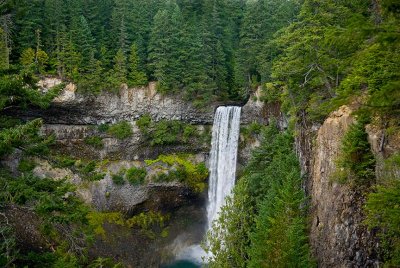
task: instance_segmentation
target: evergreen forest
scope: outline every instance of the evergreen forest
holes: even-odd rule
[[[376,167],[379,159],[372,152],[367,130],[371,125],[384,132],[380,151],[391,136],[400,145],[400,1],[395,0],[0,0],[0,159],[5,161],[20,151],[18,171],[0,164],[0,267],[126,267],[116,259],[90,255],[89,250],[96,236],[103,233],[102,224],[112,222],[124,226],[147,226],[157,226],[162,236],[168,218],[152,212],[130,220],[111,213],[96,212],[75,194],[76,186],[64,179],[39,178],[33,171],[35,165],[31,160],[39,157],[54,163],[57,167],[75,170],[89,181],[100,181],[105,175],[96,169],[101,164],[84,159],[75,159],[53,154],[55,135],[45,135],[41,129],[46,122],[38,116],[19,118],[15,110],[44,110],[50,107],[53,100],[68,83],[75,83],[79,95],[95,98],[104,94],[119,95],[124,88],[143,88],[154,82],[158,93],[164,96],[177,96],[200,110],[215,103],[244,105],[259,88],[262,94],[255,101],[278,108],[289,120],[283,130],[275,119],[269,120],[269,126],[253,124],[240,132],[243,137],[258,137],[260,145],[252,151],[249,162],[239,174],[235,188],[207,235],[208,241],[203,246],[209,254],[208,267],[318,267],[319,263],[309,242],[309,199],[305,182],[310,175],[302,172],[296,140],[303,134],[302,130],[321,126],[331,113],[343,105],[353,105],[355,122],[343,136],[340,156],[336,164],[339,170],[332,181],[349,187],[362,196],[363,226],[375,235],[380,244],[375,256],[384,267],[400,267],[400,151],[396,149],[382,154],[387,176],[378,176]],[[166,182],[180,181],[200,193],[205,189],[208,172],[203,164],[193,163],[190,156],[166,156],[170,145],[189,145],[194,140],[198,143],[211,140],[206,134],[198,134],[192,125],[173,121],[153,121],[149,115],[141,115],[136,123],[149,149],[157,147],[155,160],[146,160],[146,166],[128,169],[112,175],[113,184],[143,185],[150,165],[173,166],[172,176],[160,175],[154,180]],[[6,212],[17,208],[41,223],[41,233],[47,248],[41,251],[31,251],[20,244]],[[100,137],[85,138],[85,145],[100,150],[105,147],[100,134],[123,140],[133,136],[131,126],[125,121],[93,125]],[[39,90],[38,81],[49,77],[58,77],[63,83],[45,92]]]

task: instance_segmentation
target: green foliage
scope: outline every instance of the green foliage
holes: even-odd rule
[[[143,114],[136,122],[136,124],[139,128],[142,133],[146,135],[148,134],[149,128],[151,125],[151,116],[148,114]]]
[[[24,158],[19,162],[18,169],[21,172],[30,172],[34,169],[36,165],[35,162],[30,159],[26,159]]]
[[[124,216],[119,212],[97,212],[91,211],[87,216],[89,224],[93,229],[96,235],[103,236],[101,237],[106,238],[107,234],[104,228],[105,223],[113,224],[130,228],[138,228],[146,235],[150,238],[156,238],[157,233],[162,234],[167,231],[166,224],[170,217],[168,214],[164,215],[162,213],[150,211],[145,213],[143,212],[128,219],[124,218]]]
[[[101,132],[107,132],[109,130],[110,126],[109,124],[101,124],[96,128]]]
[[[391,179],[384,185],[378,185],[374,192],[368,194],[365,210],[367,216],[365,222],[370,228],[380,228],[378,233],[381,240],[381,249],[384,260],[386,266],[391,267],[395,267],[400,265],[400,181],[397,179]]]
[[[130,167],[126,172],[125,176],[129,183],[133,185],[139,185],[143,184],[147,174],[147,172],[145,168]]]
[[[248,258],[248,254],[250,246],[250,232],[251,228],[254,223],[254,215],[248,212],[253,210],[251,200],[248,194],[248,183],[246,179],[241,179],[234,188],[233,195],[226,198],[226,203],[221,209],[218,219],[213,223],[212,228],[207,235],[207,240],[210,245],[201,245],[208,252],[213,254],[208,259],[209,267],[247,267]]]
[[[143,233],[152,239],[156,238],[156,233],[159,233],[164,237],[168,236],[166,225],[166,223],[170,218],[169,214],[163,215],[163,213],[150,211],[146,213],[141,213],[132,217],[126,221],[127,226],[131,228],[140,228]]]
[[[18,257],[18,250],[16,246],[16,238],[11,226],[8,225],[6,221],[8,219],[4,218],[6,219],[0,219],[0,234],[2,238],[0,241],[0,265],[3,267],[9,267]]]
[[[301,185],[301,179],[299,165],[293,147],[293,137],[288,133],[280,133],[275,126],[270,126],[263,131],[263,137],[260,147],[254,150],[249,164],[246,168],[244,175],[235,187],[233,197],[227,198],[227,203],[222,212],[222,218],[213,223],[213,228],[208,235],[210,243],[208,250],[214,254],[210,262],[211,267],[313,267],[306,232],[307,227],[304,207],[305,197]]]
[[[0,185],[3,190],[0,194],[0,201],[2,206],[6,205],[21,206],[32,209],[40,218],[42,223],[41,228],[42,233],[48,240],[53,242],[57,252],[37,255],[17,255],[14,261],[20,264],[41,265],[60,262],[68,255],[78,263],[80,260],[75,256],[80,256],[84,253],[84,249],[90,240],[91,230],[88,225],[86,218],[89,208],[84,205],[82,201],[73,194],[75,189],[73,185],[67,183],[63,180],[56,181],[46,178],[42,179],[38,178],[27,172],[18,178],[13,178],[5,171],[1,169]]]
[[[375,178],[375,159],[373,153],[372,155],[371,147],[368,141],[368,135],[365,130],[365,121],[361,119],[349,127],[349,129],[342,140],[341,154],[337,162],[339,175],[337,174],[339,181],[344,182],[354,183],[357,185],[370,185]]]
[[[156,145],[164,145],[173,144],[179,142],[179,136],[182,131],[182,125],[183,124],[178,121],[169,121],[164,120],[160,121],[154,125],[154,129],[152,132],[150,144],[153,146]]]
[[[158,122],[152,122],[150,115],[145,114],[136,121],[136,124],[139,128],[144,137],[149,141],[151,146],[162,145],[168,145],[182,143],[189,143],[190,138],[198,136],[197,130],[194,126],[186,124],[178,120],[174,120],[170,121],[166,120],[162,120]]]
[[[177,155],[174,154],[170,155],[160,155],[157,159],[153,160],[144,160],[148,166],[159,165],[160,171],[156,176],[152,178],[153,181],[160,182],[165,182],[178,181],[183,183],[187,185],[192,189],[197,192],[202,192],[206,186],[205,182],[208,176],[208,171],[204,163],[195,164],[191,161],[192,155]],[[169,166],[165,169],[165,164]]]
[[[90,137],[86,137],[84,140],[85,143],[92,146],[97,149],[102,149],[104,145],[102,141],[102,138],[97,136],[92,136]]]
[[[57,156],[55,159],[56,164],[53,166],[60,168],[66,168],[74,166],[77,161],[77,160],[74,159],[67,156]]]
[[[133,133],[132,130],[131,125],[126,121],[121,121],[121,122],[114,124],[108,127],[107,132],[109,134],[117,138],[118,139],[125,139],[131,137]]]
[[[112,174],[112,177],[111,175],[113,183],[117,185],[121,185],[125,184],[125,182],[124,178],[122,174]]]
[[[143,86],[147,84],[147,79],[146,74],[142,71],[139,70],[139,60],[137,52],[137,48],[136,44],[132,44],[130,52],[129,61],[129,67],[128,82],[129,86]]]
[[[116,224],[121,226],[125,226],[125,220],[123,216],[120,212],[102,212],[90,211],[92,212],[88,213],[87,217],[89,224],[93,229],[95,234],[103,237],[104,239],[106,236],[106,232],[103,226],[105,222],[110,223]]]
[[[37,138],[37,132],[43,121],[39,120],[34,120],[24,125],[20,125],[13,128],[3,129],[5,130],[0,131],[0,155],[3,156],[12,152],[14,148],[26,145],[28,145],[30,140]]]

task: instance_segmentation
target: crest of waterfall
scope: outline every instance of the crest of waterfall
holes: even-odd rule
[[[209,200],[207,211],[208,224],[207,228],[211,228],[213,222],[218,216],[220,210],[224,203],[226,196],[230,194],[234,186],[235,182],[237,155],[240,124],[240,119],[241,107],[228,106],[226,107],[218,107],[215,114],[212,133],[212,139],[210,157],[210,172],[208,196]]]

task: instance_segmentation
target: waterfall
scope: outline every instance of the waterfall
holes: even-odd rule
[[[210,160],[210,172],[208,196],[209,200],[207,211],[208,229],[212,227],[212,222],[216,219],[226,197],[233,189],[235,182],[238,142],[239,137],[241,108],[239,107],[227,106],[229,107],[218,107],[215,114],[213,127]]]
[[[217,107],[214,119],[212,134],[212,138],[209,167],[210,173],[209,182],[207,214],[207,230],[212,227],[212,222],[216,219],[221,208],[224,204],[226,196],[230,194],[234,186],[235,182],[237,155],[238,144],[240,125],[240,119],[241,107],[228,106],[224,107]],[[184,259],[193,261],[199,264],[202,262],[202,257],[206,257],[206,252],[198,245],[193,245],[186,248],[177,255],[177,259]]]

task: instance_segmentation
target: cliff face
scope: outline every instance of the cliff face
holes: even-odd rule
[[[165,166],[153,167],[146,164],[145,160],[157,158],[160,154],[183,153],[191,153],[195,163],[207,162],[211,141],[211,129],[215,109],[223,103],[213,103],[199,109],[178,96],[163,96],[157,93],[153,83],[147,87],[139,88],[122,88],[118,94],[103,93],[97,96],[85,96],[77,93],[75,85],[69,83],[47,110],[31,109],[27,111],[17,111],[17,115],[24,119],[42,117],[44,122],[41,132],[47,135],[54,135],[56,143],[53,149],[60,155],[96,162],[96,171],[105,175],[100,181],[89,181],[73,167],[63,168],[52,167],[52,159],[36,159],[37,167],[33,170],[37,176],[58,179],[66,178],[77,186],[77,194],[87,203],[99,211],[119,211],[130,217],[142,212],[153,211],[170,214],[168,237],[152,240],[143,235],[137,230],[132,230],[111,224],[105,226],[111,235],[106,240],[97,238],[91,252],[92,256],[106,256],[117,259],[127,265],[135,267],[157,267],[171,256],[171,244],[178,236],[182,244],[189,243],[199,243],[204,234],[205,206],[206,192],[196,193],[186,186],[177,182],[153,182],[152,176],[161,170],[172,168]],[[177,120],[184,124],[190,124],[195,130],[196,135],[190,136],[188,140],[167,145],[151,144],[151,140],[139,129],[135,122],[144,115],[150,115],[152,122]],[[241,124],[247,124],[251,122],[266,123],[267,121],[263,103],[256,97],[251,99],[242,109]],[[122,186],[113,182],[112,176],[133,167],[145,167],[147,172],[146,183],[142,185],[132,185],[126,181]],[[98,126],[105,123],[111,124],[127,120],[133,134],[123,139],[119,139],[106,131],[99,130]],[[242,141],[244,149],[239,152],[239,158],[243,166],[249,157],[250,149],[258,144],[254,139],[250,141]],[[39,85],[43,91],[61,83],[57,78],[49,78],[41,81]],[[94,136],[102,141],[102,146],[98,147],[88,144],[86,139]],[[18,164],[9,160],[9,164],[14,167]],[[113,239],[123,232],[123,238]]]
[[[321,267],[372,267],[375,263],[377,257],[375,251],[376,242],[372,234],[362,225],[363,217],[362,209],[365,199],[363,190],[351,188],[349,185],[336,182],[333,177],[336,170],[335,162],[340,152],[341,141],[344,135],[354,120],[351,116],[351,111],[349,107],[344,106],[330,116],[318,130],[313,157],[312,171],[310,178],[311,212],[312,218],[310,239],[313,250],[318,262]]]
[[[43,118],[46,123],[53,124],[80,125],[91,125],[103,123],[110,123],[123,120],[130,121],[135,121],[145,114],[149,114],[154,121],[164,120],[179,120],[191,124],[203,125],[212,124],[215,109],[219,106],[224,105],[241,105],[237,103],[226,103],[212,102],[200,108],[194,107],[191,102],[185,100],[178,96],[170,96],[157,93],[155,83],[150,83],[147,87],[135,88],[122,87],[118,94],[110,93],[102,93],[96,96],[83,95],[76,92],[76,86],[70,82],[61,93],[54,101],[49,109],[44,110],[40,109],[32,109],[28,111],[17,111],[21,117],[29,118],[33,116]],[[241,124],[245,124],[253,121],[262,119],[262,102],[250,99],[249,103],[243,107]],[[54,78],[47,78],[39,82],[42,91],[46,91],[53,86],[61,84],[61,80]]]
[[[310,233],[310,241],[314,255],[320,267],[377,267],[379,263],[378,248],[379,242],[374,233],[367,230],[363,223],[364,218],[363,209],[366,195],[371,189],[365,186],[356,187],[334,181],[334,173],[338,170],[335,163],[340,153],[341,142],[344,135],[355,119],[351,116],[352,109],[346,105],[331,114],[319,128],[310,126],[299,131],[302,135],[298,136],[297,141],[298,147],[301,151],[303,170],[309,173],[306,189],[311,198],[310,205],[310,216],[311,220]],[[377,181],[388,172],[384,167],[384,159],[389,155],[400,150],[399,136],[393,135],[389,137],[379,128],[368,125],[366,129],[368,134],[371,147],[377,161],[376,166]],[[392,175],[399,177],[399,170],[391,170]]]

